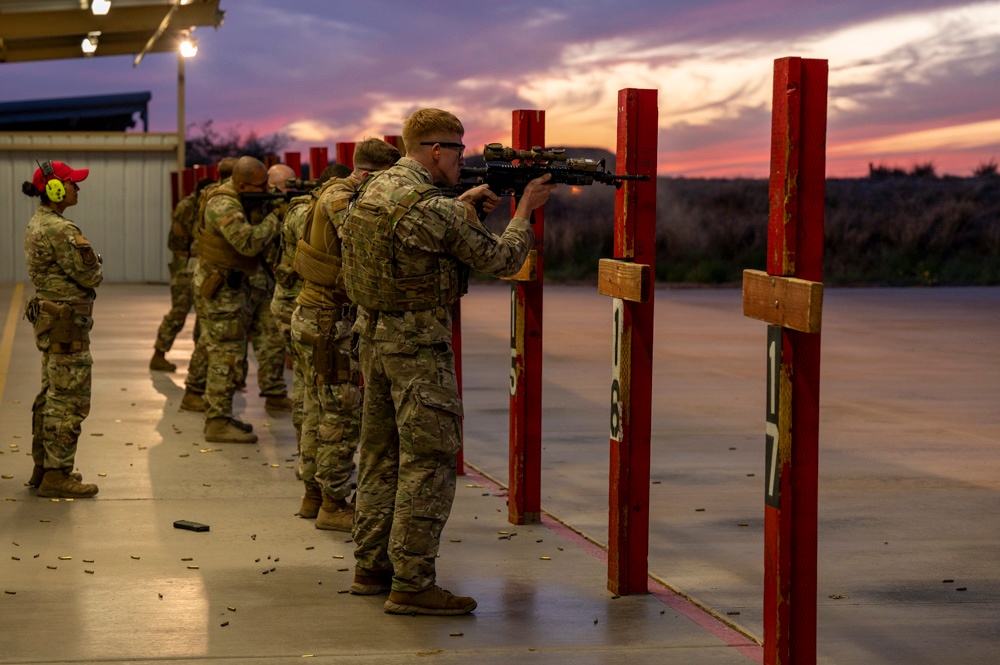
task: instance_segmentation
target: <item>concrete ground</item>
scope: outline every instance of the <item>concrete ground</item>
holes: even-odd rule
[[[760,663],[762,626],[765,325],[742,317],[739,290],[657,290],[651,500],[650,595],[615,598],[607,592],[604,553],[578,534],[606,543],[611,303],[590,287],[546,286],[544,328],[543,525],[509,526],[502,487],[507,478],[509,286],[479,283],[463,301],[466,459],[469,464],[444,536],[438,569],[441,585],[480,601],[475,615],[451,618],[390,616],[381,611],[383,599],[349,596],[353,549],[347,534],[318,531],[299,517],[293,428],[288,414],[265,413],[251,372],[249,389],[237,398],[237,408],[262,437],[257,445],[206,444],[198,414],[177,411],[191,345],[189,325],[168,357],[182,365],[177,374],[150,373],[147,366],[157,326],[170,299],[162,285],[102,285],[95,311],[93,408],[81,439],[78,468],[102,489],[94,500],[50,501],[23,486],[30,471],[30,405],[38,386],[38,355],[19,307],[32,288],[0,284],[0,606],[1,663],[290,663],[309,655],[318,662],[369,663],[702,663]],[[1000,644],[1000,299],[1000,288],[828,290],[825,296],[821,393],[818,663],[991,663]],[[173,529],[177,518],[210,524],[208,534]]]

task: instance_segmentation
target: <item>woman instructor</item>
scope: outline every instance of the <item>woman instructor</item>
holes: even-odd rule
[[[64,210],[78,203],[79,183],[88,177],[89,169],[73,169],[64,163],[47,161],[40,165],[30,182],[23,182],[22,191],[26,196],[40,198],[40,203],[28,224],[25,237],[25,260],[36,294],[26,305],[26,316],[34,327],[36,345],[42,354],[41,389],[33,404],[32,449],[34,468],[29,485],[37,487],[39,496],[62,498],[88,498],[98,494],[98,485],[82,483],[82,475],[73,472],[81,424],[90,412],[92,358],[89,348],[89,332],[93,325],[92,312],[97,287],[103,279],[101,259],[76,224],[63,216]]]

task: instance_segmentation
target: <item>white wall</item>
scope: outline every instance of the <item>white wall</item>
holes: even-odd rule
[[[75,169],[88,168],[91,174],[81,185],[80,203],[66,210],[65,216],[74,221],[102,256],[106,282],[167,282],[169,253],[166,246],[171,214],[170,175],[176,168],[176,134],[63,132],[55,133],[12,132],[0,134],[0,282],[28,282],[23,247],[24,230],[39,200],[25,196],[21,191],[22,182],[30,180],[39,162],[48,159],[65,162]]]

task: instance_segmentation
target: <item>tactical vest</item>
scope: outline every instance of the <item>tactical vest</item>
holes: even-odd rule
[[[297,242],[294,266],[296,271],[306,280],[327,288],[343,288],[341,277],[342,264],[339,246],[335,247],[336,253],[328,253],[316,248],[310,241],[314,223],[318,220],[322,223],[331,223],[328,219],[322,218],[321,210],[318,203],[328,188],[338,180],[334,179],[328,182],[317,194],[312,213],[308,218],[302,234],[302,238]],[[347,207],[350,198],[345,198],[334,203],[331,212],[337,212]]]
[[[396,225],[419,201],[432,199],[443,195],[437,187],[429,184],[399,186],[393,190],[386,201],[371,201],[363,195],[372,183],[385,176],[384,172],[367,179],[351,202],[344,222],[343,267],[346,292],[353,302],[370,310],[383,311],[410,311],[427,310],[452,304],[464,293],[463,281],[458,262],[444,255],[436,255],[437,271],[422,275],[397,275],[398,267],[395,258],[394,230]]]
[[[208,230],[205,223],[205,216],[208,205],[211,200],[217,197],[223,196],[232,198],[242,207],[238,194],[232,186],[227,183],[213,188],[201,203],[198,221],[195,232],[195,237],[198,242],[198,251],[200,260],[225,268],[247,272],[254,272],[259,266],[259,262],[256,256],[250,257],[240,253],[221,235],[213,231]]]

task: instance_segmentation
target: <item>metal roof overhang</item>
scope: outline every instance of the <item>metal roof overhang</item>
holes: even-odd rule
[[[195,27],[220,27],[225,13],[218,8],[219,0],[113,0],[110,12],[103,16],[92,15],[89,0],[0,0],[0,63],[7,63],[89,57],[83,54],[80,45],[90,32],[100,31],[99,44],[93,56],[140,55],[149,52],[176,51],[185,32]]]

